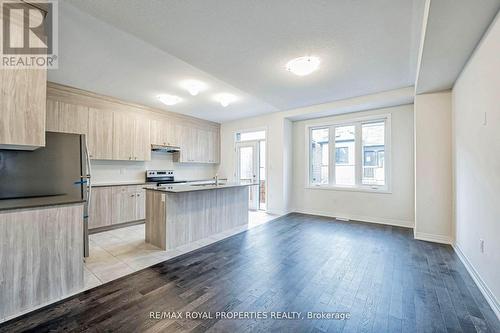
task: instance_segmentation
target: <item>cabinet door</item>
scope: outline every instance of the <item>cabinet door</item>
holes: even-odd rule
[[[219,136],[218,131],[214,130],[210,130],[209,132],[208,153],[208,162],[211,163],[219,163],[219,156],[218,158],[219,152]]]
[[[32,150],[45,145],[46,98],[47,69],[0,69],[0,149],[7,149],[11,148]],[[10,26],[17,25],[16,29],[10,30],[18,33],[11,35],[12,39],[12,43],[22,42],[23,38],[23,21],[11,19]],[[0,16],[0,25],[3,25],[3,20]]]
[[[191,143],[192,139],[190,131],[190,128],[183,124],[176,124],[175,129],[176,137],[179,138],[179,146],[181,151],[178,156],[178,162],[190,162],[191,156]]]
[[[0,82],[0,148],[8,149],[11,145],[21,149],[34,149],[45,145],[46,99],[46,71],[39,69],[0,69],[2,76]]]
[[[150,127],[149,120],[139,116],[136,116],[134,122],[134,150],[133,159],[143,161],[151,160],[151,154],[150,131]]]
[[[208,130],[202,129],[195,129],[196,133],[197,143],[195,147],[194,148],[195,160],[196,162],[205,163],[209,163],[209,147],[210,133]]]
[[[142,185],[136,188],[136,216],[135,220],[141,220],[145,219],[145,209],[146,201],[145,203],[146,194],[146,190],[144,190]]]
[[[136,219],[136,186],[113,186],[112,189],[112,223],[115,224],[133,221]]]
[[[180,139],[177,133],[176,128],[177,123],[176,121],[172,119],[168,119],[165,123],[166,131],[166,140],[168,145],[175,146],[180,146]]]
[[[88,122],[89,114],[88,107],[78,105],[59,102],[59,107],[58,132],[67,133],[84,134],[88,134]]]
[[[88,132],[87,139],[88,147],[91,159],[97,159],[108,160],[113,158],[113,112],[109,110],[101,110],[90,108],[89,111]]]
[[[135,126],[135,116],[125,112],[113,111],[113,160],[132,160],[134,156],[134,148]]]
[[[154,119],[150,121],[150,132],[151,144],[162,145],[167,145],[168,140],[167,135],[167,122],[163,120]]]
[[[91,201],[89,209],[89,229],[106,226],[112,224],[112,187],[93,187],[92,190],[92,194]]]
[[[49,100],[49,98],[46,102],[46,131],[57,132],[59,131],[59,102],[54,100]]]

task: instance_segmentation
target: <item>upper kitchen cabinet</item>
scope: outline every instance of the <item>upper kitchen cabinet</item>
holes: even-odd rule
[[[46,69],[6,69],[0,65],[0,149],[9,149],[32,150],[45,145],[46,94],[46,83],[47,73]],[[19,25],[19,29],[10,29],[14,32],[11,38],[21,40],[23,36],[22,22],[11,19],[10,25]],[[3,25],[2,18],[0,16],[0,25]]]
[[[219,149],[219,133],[217,128],[206,127],[202,128],[198,126],[187,123],[179,123],[176,127],[176,135],[178,139],[179,137],[181,152],[175,155],[176,157],[175,161],[182,163],[218,163],[219,161],[218,153]]]
[[[127,112],[115,111],[113,114],[113,160],[132,160],[143,161],[151,159],[150,132],[150,127],[148,119],[132,113]]]
[[[88,129],[87,141],[90,158],[100,160],[109,160],[113,159],[113,111],[93,108],[89,108]]]
[[[175,125],[175,121],[168,118],[160,119],[151,119],[151,144],[169,146],[179,146],[179,140],[176,134]]]
[[[87,135],[88,129],[89,108],[85,106],[67,103],[51,100],[47,100],[46,123],[46,130],[49,131],[66,133],[83,134]]]

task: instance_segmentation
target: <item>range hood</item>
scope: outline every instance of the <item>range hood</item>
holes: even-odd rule
[[[152,146],[151,144],[151,150],[155,152],[172,153],[178,152],[180,151],[180,147],[175,146],[161,145],[157,145],[153,144]]]

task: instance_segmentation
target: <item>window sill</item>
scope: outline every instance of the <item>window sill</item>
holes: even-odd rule
[[[307,185],[304,189],[319,190],[339,191],[358,192],[374,193],[385,194],[392,194],[392,191],[386,188],[382,188],[378,189],[376,188],[362,187],[353,187],[341,186],[319,185]]]

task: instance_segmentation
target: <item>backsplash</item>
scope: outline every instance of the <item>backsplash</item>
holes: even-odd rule
[[[91,162],[92,166],[92,179],[94,184],[105,183],[119,183],[142,182],[145,180],[145,170],[163,169],[175,171],[175,178],[179,180],[189,180],[208,179],[214,177],[217,169],[217,165],[209,164],[196,164],[174,163],[172,159],[172,154],[158,153],[152,152],[151,161],[142,162],[130,161],[110,161],[100,160]]]

